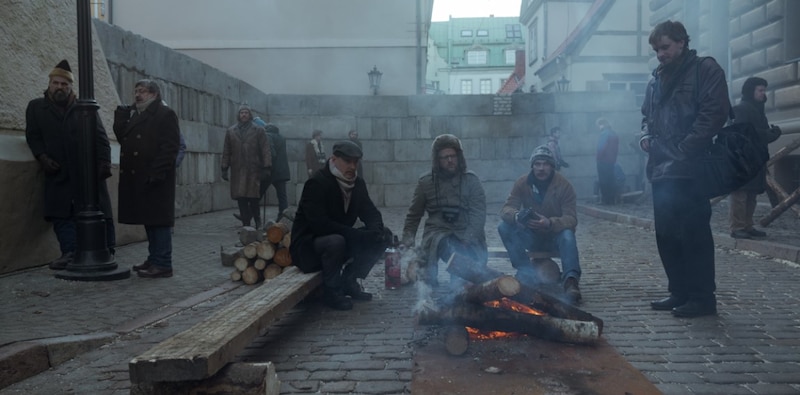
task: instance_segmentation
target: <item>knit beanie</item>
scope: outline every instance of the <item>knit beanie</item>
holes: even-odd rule
[[[550,163],[554,168],[556,165],[555,156],[551,150],[545,145],[540,145],[534,149],[530,161],[531,166],[533,166],[534,161],[539,160],[544,160]]]
[[[67,60],[64,59],[58,63],[55,67],[49,74],[50,78],[58,76],[67,79],[70,83],[74,83],[74,78]]]

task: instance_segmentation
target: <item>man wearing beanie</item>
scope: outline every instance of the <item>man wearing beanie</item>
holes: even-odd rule
[[[120,146],[120,177],[118,189],[118,214],[120,223],[144,225],[148,241],[148,257],[144,262],[133,267],[140,277],[151,278],[164,278],[173,276],[172,253],[172,231],[175,215],[176,161],[180,145],[180,134],[178,118],[175,112],[163,102],[159,85],[154,81],[146,79],[136,82],[134,89],[134,104],[130,106],[118,106],[114,114],[114,131]]]
[[[261,219],[259,211],[259,203],[261,195],[260,187],[262,182],[267,183],[271,175],[272,159],[269,142],[264,130],[253,122],[253,116],[250,108],[246,103],[239,107],[237,116],[238,122],[226,131],[221,161],[221,175],[223,180],[230,181],[230,197],[238,202],[239,216],[243,226],[250,226],[251,220],[255,221],[255,228],[261,228]],[[230,176],[227,174],[230,168]]]
[[[405,220],[402,238],[402,245],[409,248],[415,246],[416,234],[423,215],[428,214],[424,226],[421,243],[415,248],[418,268],[417,277],[432,286],[438,285],[438,260],[447,262],[453,253],[470,258],[475,264],[485,266],[488,259],[488,253],[484,229],[486,216],[485,193],[479,178],[474,172],[468,170],[460,139],[451,134],[442,134],[433,141],[431,152],[431,171],[423,174],[418,181]],[[451,275],[450,287],[457,287],[464,283]]]
[[[765,115],[765,109],[767,80],[757,77],[750,77],[743,83],[741,102],[733,109],[735,117],[734,123],[751,123],[757,132],[762,142],[765,146],[779,138],[781,134],[781,129],[774,125],[770,125]],[[756,196],[764,192],[766,187],[766,165],[757,176],[747,184],[738,190],[731,193],[729,197],[730,207],[729,213],[731,237],[740,238],[765,237],[767,233],[753,228],[753,216],[756,205]]]
[[[560,173],[555,171],[557,164],[554,154],[547,146],[539,146],[534,150],[530,159],[531,171],[517,179],[501,211],[501,222],[497,230],[507,251],[513,267],[517,269],[517,276],[523,283],[544,282],[542,278],[537,278],[528,252],[558,252],[562,266],[561,280],[566,296],[571,303],[576,304],[581,300],[579,285],[581,274],[575,230],[577,225],[576,196],[573,186]]]
[[[322,270],[323,288],[323,303],[336,310],[349,310],[353,308],[352,300],[370,301],[373,294],[364,291],[359,281],[367,276],[391,240],[391,233],[384,226],[381,214],[371,200],[364,180],[355,173],[362,154],[361,149],[351,141],[339,141],[333,147],[333,154],[324,167],[313,173],[304,185],[292,229],[292,240],[290,251],[294,264],[305,273]],[[365,227],[353,228],[356,220],[362,221]]]
[[[44,96],[30,101],[26,111],[26,140],[30,149],[44,171],[44,219],[53,223],[53,229],[60,246],[61,256],[48,264],[50,268],[56,270],[64,269],[72,262],[76,250],[77,236],[75,217],[79,196],[80,159],[79,155],[80,125],[74,106],[76,97],[73,88],[74,78],[67,60],[62,60],[49,74],[49,84]],[[98,178],[98,203],[103,213],[106,226],[106,244],[114,254],[115,237],[110,198],[107,190],[106,179],[111,176],[111,160],[109,140],[100,120],[98,117],[96,135],[96,149]]]

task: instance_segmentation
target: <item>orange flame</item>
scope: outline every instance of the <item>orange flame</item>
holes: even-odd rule
[[[543,312],[521,303],[520,303],[504,297],[499,300],[485,302],[484,305],[489,307],[509,310],[520,313],[542,316],[547,314]],[[522,337],[527,335],[515,332],[491,331],[485,331],[471,327],[466,327],[469,334],[469,338],[473,340],[486,340],[510,338]]]
[[[484,331],[471,327],[465,327],[468,332],[470,340],[488,340],[509,338],[513,338],[525,336],[526,335],[514,332],[492,331]]]

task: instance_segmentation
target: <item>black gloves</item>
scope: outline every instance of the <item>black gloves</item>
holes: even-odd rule
[[[46,174],[54,174],[58,172],[60,168],[60,164],[54,160],[50,158],[47,154],[41,153],[37,158],[37,159],[43,168]]]

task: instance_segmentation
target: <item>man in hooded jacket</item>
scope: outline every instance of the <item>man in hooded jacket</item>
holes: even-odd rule
[[[440,259],[446,262],[454,252],[466,256],[481,265],[487,265],[488,253],[484,230],[486,215],[485,193],[480,180],[474,172],[468,170],[460,140],[452,134],[442,134],[435,139],[432,145],[432,169],[420,177],[416,186],[411,203],[406,215],[401,244],[406,247],[414,247],[416,234],[423,215],[428,215],[424,225],[421,243],[416,249],[417,261],[420,267],[419,278],[431,285],[438,285],[438,263]]]
[[[764,108],[767,98],[766,94],[767,82],[764,78],[750,77],[744,83],[741,91],[742,95],[741,102],[733,109],[735,117],[734,123],[751,123],[765,146],[779,138],[781,134],[781,129],[774,125],[769,125]],[[729,213],[731,237],[740,238],[765,237],[767,233],[753,228],[753,216],[756,205],[756,196],[766,191],[766,165],[757,176],[742,188],[731,193],[729,197],[730,205]]]
[[[80,156],[79,146],[80,134],[80,124],[75,107],[76,98],[73,89],[74,78],[67,60],[62,60],[49,74],[49,84],[44,96],[30,101],[26,110],[26,141],[32,153],[44,170],[44,214],[45,220],[53,223],[53,229],[60,246],[61,256],[48,264],[52,270],[64,270],[73,261],[77,243],[77,230],[75,220],[76,204],[80,204],[79,198]],[[97,180],[98,202],[106,223],[106,243],[112,254],[114,254],[115,236],[110,199],[105,179],[111,176],[111,150],[106,132],[98,117],[96,135],[96,154],[98,174]]]

